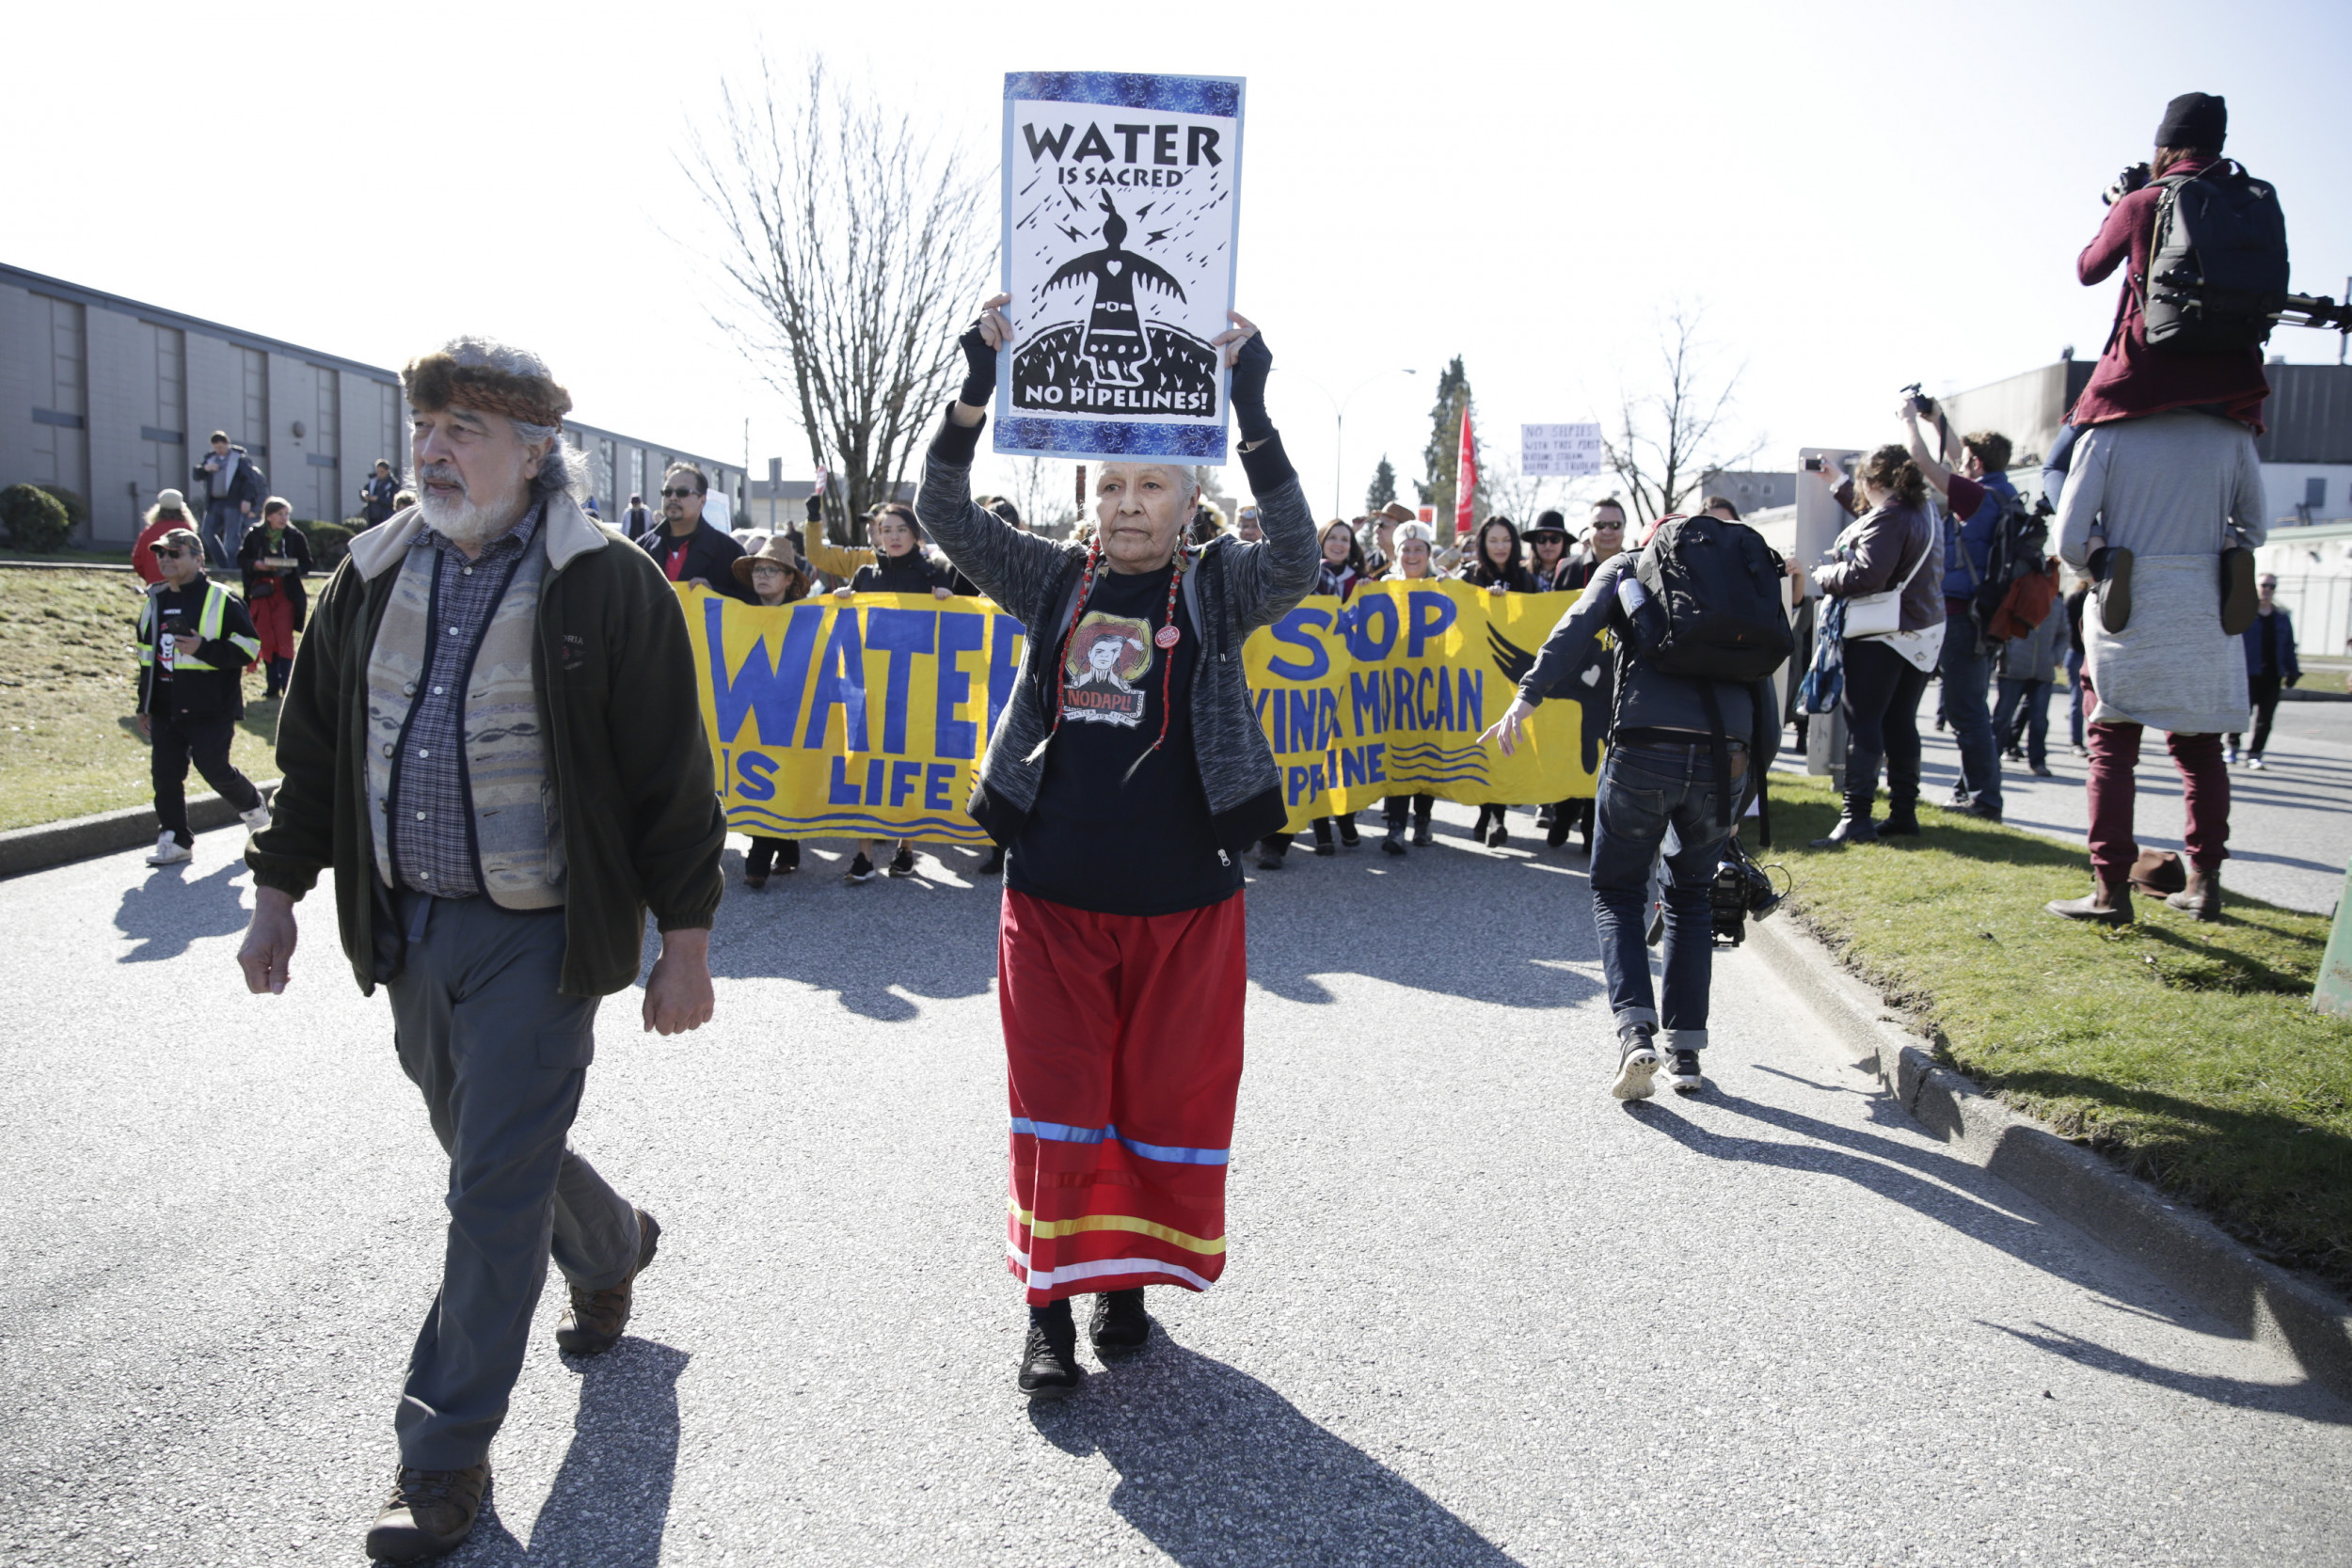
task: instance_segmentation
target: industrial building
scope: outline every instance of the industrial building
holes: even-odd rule
[[[83,547],[127,547],[138,532],[140,515],[164,487],[193,492],[192,471],[215,428],[247,450],[299,520],[341,520],[358,514],[358,491],[379,458],[405,467],[407,418],[397,372],[0,264],[0,486],[24,482],[62,487],[87,499],[90,519]],[[695,462],[732,514],[743,509],[743,467],[568,420],[564,439],[589,457],[592,497],[609,522],[631,494],[649,495],[672,460]]]
[[[2263,411],[2267,429],[2257,440],[2271,528],[2352,520],[2352,367],[2273,362],[2265,368],[2272,390]],[[1992,429],[2011,438],[2016,469],[2034,470],[2054,443],[2062,421],[2092,372],[2095,362],[2065,356],[2054,363],[1941,400],[1947,418],[1958,430]]]

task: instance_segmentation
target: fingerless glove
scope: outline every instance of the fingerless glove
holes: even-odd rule
[[[986,409],[990,404],[995,391],[997,351],[986,341],[977,322],[958,341],[966,358],[967,372],[959,395],[959,401],[967,406]]]
[[[1242,442],[1251,445],[1271,438],[1276,432],[1264,405],[1264,386],[1273,362],[1262,334],[1254,334],[1244,343],[1231,371],[1230,402]]]

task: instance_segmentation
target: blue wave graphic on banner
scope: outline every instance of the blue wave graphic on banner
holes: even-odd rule
[[[861,836],[880,838],[944,838],[957,843],[979,844],[988,842],[988,834],[975,824],[944,817],[928,817],[900,822],[865,813],[840,812],[803,817],[787,816],[766,809],[739,803],[727,809],[727,826],[739,831],[758,830],[771,836]]]

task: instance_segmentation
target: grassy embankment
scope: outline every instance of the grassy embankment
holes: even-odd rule
[[[137,578],[119,572],[0,570],[0,829],[14,829],[151,801],[148,747],[129,721],[136,706],[136,662],[133,626],[138,608]],[[250,702],[231,749],[232,762],[257,781],[277,775],[270,746],[278,705]],[[207,789],[200,778],[190,775],[191,794]]]
[[[2352,1293],[2352,1022],[2314,1013],[2308,1003],[2330,922],[2229,894],[2222,923],[2207,926],[2146,897],[2135,898],[2137,924],[2115,930],[2046,916],[2043,902],[2089,891],[2085,851],[2031,833],[1924,808],[1925,839],[1839,851],[1806,848],[1836,818],[1828,780],[1773,778],[1776,849],[1758,858],[1783,863],[1795,878],[1794,912],[1938,1041],[1938,1056],[1990,1091],[2200,1208],[2271,1259],[2310,1271]]]

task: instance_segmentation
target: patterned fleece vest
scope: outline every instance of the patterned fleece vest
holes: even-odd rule
[[[501,908],[521,911],[549,909],[564,904],[564,857],[556,792],[548,768],[532,667],[538,599],[548,566],[544,528],[535,531],[483,637],[468,680],[462,717],[464,766],[483,890]],[[402,562],[373,646],[368,668],[368,785],[377,873],[388,886],[395,886],[386,823],[393,760],[425,667],[433,582],[439,552],[429,546],[411,548]]]

